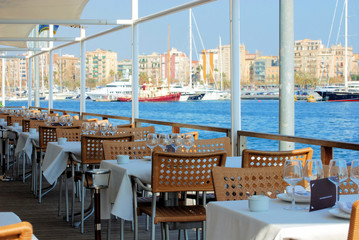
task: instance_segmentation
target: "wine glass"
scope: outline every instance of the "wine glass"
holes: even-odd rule
[[[298,210],[302,209],[302,208],[295,206],[295,185],[299,183],[303,178],[303,172],[302,161],[300,160],[294,160],[290,159],[292,160],[286,160],[284,167],[284,172],[283,176],[285,181],[290,185],[292,186],[292,201],[291,206],[284,208],[287,210]]]
[[[65,116],[61,116],[60,118],[59,116],[59,123],[61,126],[65,126],[66,124],[66,117]]]
[[[350,178],[356,185],[357,183],[358,191],[359,194],[359,160],[353,160],[351,164]]]
[[[96,135],[99,131],[100,129],[98,123],[94,122],[92,122],[91,125],[91,134]]]
[[[83,122],[81,126],[81,129],[84,135],[85,135],[89,134],[90,130],[90,124],[87,122]]]
[[[328,178],[336,187],[336,202],[334,207],[338,207],[339,194],[338,189],[341,184],[342,183],[347,180],[348,176],[348,174],[346,162],[345,160],[337,159],[332,159],[331,161],[330,159],[329,169]]]
[[[324,173],[322,164],[322,160],[312,159],[311,160],[307,160],[304,169],[304,178],[308,183],[309,185],[311,180],[315,180],[319,179],[324,178]]]
[[[111,134],[112,135],[114,135],[117,131],[117,125],[112,123],[112,124],[109,125],[108,130]]]
[[[146,139],[146,144],[151,150],[151,157],[152,155],[153,149],[158,145],[158,141],[157,134],[155,133],[148,133]]]
[[[171,137],[171,143],[172,147],[176,150],[174,151],[177,152],[177,149],[182,145],[183,141],[183,140],[180,134],[172,134]]]
[[[66,121],[66,122],[68,126],[72,126],[73,124],[73,117],[71,116],[67,116]]]
[[[105,136],[109,129],[109,127],[107,123],[101,123],[100,127],[100,131],[103,136]]]
[[[162,151],[166,151],[167,144],[168,146],[170,143],[169,135],[167,134],[159,134],[158,145],[164,150]]]
[[[192,148],[194,145],[194,139],[192,134],[184,134],[183,140],[183,144],[184,146],[187,150],[188,153],[191,147]]]

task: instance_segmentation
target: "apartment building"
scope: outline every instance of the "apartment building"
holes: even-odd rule
[[[86,52],[86,79],[92,79],[98,83],[102,83],[113,80],[114,77],[117,72],[117,53],[115,52],[100,49],[96,49],[95,51]]]
[[[169,79],[171,84],[178,83],[188,83],[190,74],[189,64],[189,60],[186,54],[174,48],[173,48],[168,52],[170,53],[161,54],[160,70],[160,74],[161,80],[167,80],[169,76]]]
[[[161,67],[161,55],[155,52],[151,53],[153,54],[147,55],[139,55],[139,74],[143,73],[146,74],[149,79],[151,79],[152,83],[156,85],[160,82],[161,78],[161,73],[160,75],[161,70],[160,65]]]

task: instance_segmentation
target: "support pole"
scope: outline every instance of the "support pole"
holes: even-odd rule
[[[192,9],[189,9],[189,22],[190,30],[189,35],[190,33],[190,39],[189,43],[190,47],[189,54],[190,58],[189,61],[189,85],[188,83],[189,88],[192,88]]]
[[[49,105],[48,103],[49,113],[53,106],[53,51],[54,50],[50,50],[49,55]],[[53,25],[50,25],[49,28],[49,35],[51,39],[53,36]],[[53,42],[49,42],[49,48],[52,49],[53,45]]]
[[[280,0],[280,31],[279,55],[280,65],[279,64],[280,73],[279,118],[279,134],[288,135],[295,135],[295,127],[294,116],[295,118],[294,105],[294,11],[293,0]],[[283,151],[294,149],[294,143],[282,141],[279,142],[279,150]]]
[[[40,94],[39,90],[40,86],[39,66],[39,56],[36,56],[34,59],[34,89],[34,103],[35,107],[40,107]],[[35,28],[35,37],[38,37],[39,28],[38,24]],[[35,47],[38,48],[39,44],[38,42],[35,42]],[[36,55],[36,52],[35,53]]]
[[[28,68],[29,68],[28,73],[28,107],[32,106],[32,60],[34,59],[30,58],[29,57],[28,62],[29,60],[28,65],[29,63]]]
[[[232,117],[231,130],[232,154],[235,156],[242,153],[238,153],[237,144],[237,131],[241,129],[241,98],[240,75],[240,0],[230,0],[230,25],[231,57],[231,112]]]
[[[80,87],[81,91],[80,104],[80,115],[81,119],[83,118],[83,114],[86,110],[85,102],[86,100],[85,92],[86,84],[86,76],[85,61],[86,47],[85,43],[87,43],[83,40],[81,40],[80,44],[81,54],[80,59],[81,57],[81,82]],[[85,37],[85,29],[83,28],[81,28],[81,39],[84,39]]]
[[[136,23],[133,23],[132,28],[132,122],[134,125],[136,117],[137,118],[139,118],[139,86],[138,67],[139,69],[138,62],[138,54],[139,50],[138,43],[138,27]],[[132,20],[137,20],[138,18],[138,0],[132,0]]]
[[[6,64],[6,60],[4,57],[2,60],[2,106],[6,107],[5,106],[5,96],[6,98],[5,93],[5,78]]]

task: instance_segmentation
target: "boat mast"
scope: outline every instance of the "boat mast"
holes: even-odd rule
[[[348,91],[348,0],[345,0],[345,62],[344,77],[345,87],[345,91]]]
[[[222,67],[222,49],[221,40],[221,36],[219,36],[219,53],[220,69],[220,75],[221,87],[221,91],[223,91],[223,82]]]
[[[190,7],[189,12],[189,34],[190,32],[189,36],[190,40],[189,43],[190,47],[189,58],[190,58],[189,61],[189,88],[192,88],[192,10]]]

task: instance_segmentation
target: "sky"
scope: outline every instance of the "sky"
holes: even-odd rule
[[[241,43],[244,43],[250,54],[259,51],[264,55],[279,55],[279,0],[241,0],[240,5],[240,33]],[[333,29],[332,38],[330,45],[337,42],[338,27],[344,0],[294,0],[294,25],[295,41],[307,38],[315,40],[322,40],[323,44],[327,45],[333,16],[336,5],[338,1],[337,15]],[[189,54],[189,10],[181,12],[139,25],[139,54],[163,53],[167,51],[168,45],[168,24],[169,29],[170,46]],[[194,60],[202,49],[218,48],[220,37],[223,45],[230,43],[229,13],[230,0],[218,0],[213,2],[193,8],[193,14],[195,18],[192,29],[194,38],[193,56]],[[131,15],[131,0],[90,0],[82,14],[81,19],[129,19]],[[131,30],[129,28],[86,42],[86,51],[92,51],[99,48],[118,52],[118,60],[131,58]],[[191,1],[171,0],[139,0],[139,18]],[[349,0],[349,46],[354,46],[354,52],[359,53],[358,29],[359,23],[357,14],[359,7],[359,0]],[[70,36],[79,36],[79,29],[60,26],[55,37]],[[87,26],[86,31],[87,37],[115,26]],[[80,51],[79,44],[61,49],[61,53],[79,56]],[[339,34],[338,43],[344,44],[344,20]],[[198,27],[197,31],[195,21]]]

